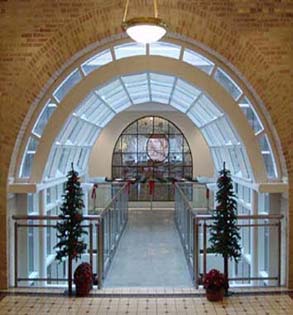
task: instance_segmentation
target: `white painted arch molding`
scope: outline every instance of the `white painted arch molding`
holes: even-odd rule
[[[88,94],[99,86],[105,85],[108,82],[117,77],[122,76],[147,72],[151,72],[175,76],[184,80],[205,92],[218,106],[227,116],[232,126],[236,131],[245,150],[251,168],[252,178],[254,182],[267,182],[267,176],[262,156],[255,136],[245,116],[237,104],[228,92],[210,76],[196,68],[176,60],[168,58],[156,56],[137,56],[118,60],[108,64],[94,71],[82,79],[64,98],[57,108],[46,126],[34,159],[30,181],[35,183],[42,182],[47,161],[54,143],[58,135],[70,116],[78,105],[85,99]]]

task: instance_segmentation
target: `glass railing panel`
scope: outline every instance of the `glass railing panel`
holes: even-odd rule
[[[229,277],[231,286],[280,286],[281,282],[281,227],[283,216],[281,215],[265,214],[253,215],[249,214],[239,214],[237,218],[237,225],[239,228],[241,251],[241,255],[237,264],[233,260],[229,260]],[[205,273],[212,269],[217,269],[223,272],[223,258],[221,254],[216,254],[211,251],[210,237],[210,228],[214,224],[212,218],[211,211],[204,213],[195,211],[192,206],[193,202],[193,198],[197,199],[199,193],[198,202],[204,203],[203,192],[197,188],[192,188],[192,199],[190,196],[190,183],[176,183],[175,188],[175,220],[189,268],[196,287],[202,284],[202,280]]]

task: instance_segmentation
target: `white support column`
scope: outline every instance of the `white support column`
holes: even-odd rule
[[[17,263],[18,267],[18,277],[27,278],[29,277],[29,228],[27,227],[23,227],[18,229],[18,251],[17,255],[18,259]],[[27,215],[28,211],[28,195],[26,194],[17,194],[16,197],[15,213],[18,215]],[[19,284],[23,285],[25,284],[29,285],[29,283],[27,282],[22,282]]]
[[[253,226],[251,233],[251,276],[254,277],[258,277],[259,275],[258,271],[259,267],[258,252],[258,228],[254,227]],[[251,190],[251,195],[252,193],[251,199],[252,211],[252,215],[257,215],[258,213],[258,192],[252,189]],[[259,281],[255,280],[251,282],[254,285],[258,285]],[[252,224],[257,223],[257,220],[251,220],[254,222],[251,222]]]
[[[81,187],[83,191],[83,199],[85,207],[83,210],[83,215],[87,215],[88,214],[89,204],[89,187],[92,187],[92,185],[89,186],[87,183],[83,183],[82,185],[81,183]]]
[[[270,227],[269,230],[269,268],[268,273],[269,271],[269,276],[273,276],[273,277],[278,275],[279,255],[279,246],[281,246],[281,244],[279,244],[279,237],[278,228],[276,227]],[[280,214],[281,202],[281,194],[277,193],[270,193],[269,196],[269,214]],[[268,282],[273,285],[276,285],[276,281],[272,280]],[[272,220],[270,223],[276,222]]]
[[[46,278],[47,276],[47,268],[46,263],[47,253],[47,249],[46,238],[47,228],[39,228],[39,262],[38,260],[39,268],[39,277],[42,278]],[[39,192],[39,214],[43,216],[46,215],[46,189],[45,189]],[[48,222],[45,220],[40,220],[39,223],[41,224],[45,224]],[[40,282],[40,286],[45,286],[47,282],[44,281]]]

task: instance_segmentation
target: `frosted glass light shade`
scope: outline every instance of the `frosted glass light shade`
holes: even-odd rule
[[[155,42],[161,39],[165,35],[167,31],[167,27],[165,23],[161,19],[153,17],[137,17],[139,18],[134,18],[126,21],[122,23],[122,27],[131,38],[138,43],[147,44]]]

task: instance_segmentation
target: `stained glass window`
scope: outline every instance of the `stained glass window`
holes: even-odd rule
[[[116,143],[112,159],[112,178],[137,178],[142,184],[135,187],[131,193],[130,200],[148,200],[148,186],[143,183],[151,179],[157,181],[154,200],[173,200],[174,196],[171,185],[161,184],[161,182],[167,182],[174,178],[181,179],[181,178],[192,179],[192,157],[189,145],[181,131],[171,122],[161,117],[153,116],[148,116],[137,120],[130,124],[121,134]]]

